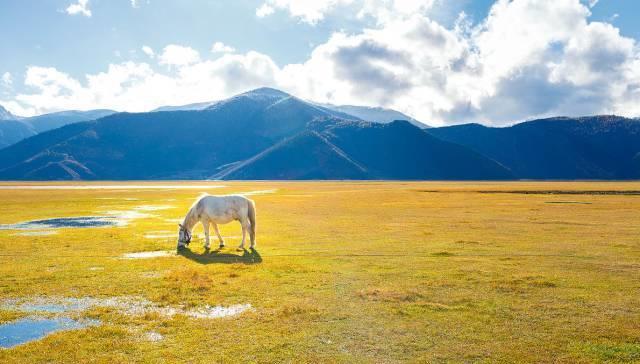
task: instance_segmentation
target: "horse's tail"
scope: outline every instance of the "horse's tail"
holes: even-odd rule
[[[250,229],[249,231],[252,244],[255,244],[256,224],[256,212],[255,205],[253,201],[249,199],[247,199],[248,203],[248,217],[250,224]]]

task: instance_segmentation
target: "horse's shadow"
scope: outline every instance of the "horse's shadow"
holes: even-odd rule
[[[182,247],[177,249],[177,254],[200,264],[231,264],[235,263],[246,264],[257,264],[262,262],[262,258],[258,251],[252,248],[249,250],[243,248],[242,255],[227,253],[222,253],[219,249],[211,251],[206,250],[201,254],[194,253],[189,247]]]

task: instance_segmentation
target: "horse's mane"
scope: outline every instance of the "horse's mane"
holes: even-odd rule
[[[196,208],[197,206],[203,198],[209,196],[209,194],[207,193],[201,193],[195,201],[191,206],[188,212],[183,221],[183,225],[188,228],[190,229],[191,227],[197,223],[197,221],[192,221],[194,220],[194,216],[193,216],[196,212]]]

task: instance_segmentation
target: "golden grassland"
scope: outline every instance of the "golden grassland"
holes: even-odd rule
[[[179,315],[169,318],[154,314],[128,317],[112,309],[94,309],[82,314],[101,321],[102,325],[74,331],[57,332],[41,340],[0,351],[1,363],[236,362],[533,362],[640,362],[640,196],[589,191],[639,191],[640,183],[556,182],[471,183],[423,182],[204,182],[201,189],[0,190],[0,225],[53,217],[92,216],[108,210],[129,210],[141,205],[171,205],[170,209],[149,212],[155,216],[134,220],[127,227],[64,229],[51,236],[19,236],[15,230],[0,230],[0,294],[1,298],[139,296],[162,305],[226,305],[250,303],[255,309],[233,318],[195,319]],[[124,253],[175,249],[175,237],[145,237],[177,232],[177,223],[200,192],[219,194],[276,189],[276,192],[254,195],[258,214],[258,252],[237,252],[239,224],[220,226],[228,247],[206,255],[202,246],[201,226],[189,252],[179,256],[139,260],[118,259]],[[8,322],[24,314],[0,309],[0,322]],[[143,339],[144,332],[159,332],[164,338],[156,342]],[[531,191],[555,191],[543,195]]]

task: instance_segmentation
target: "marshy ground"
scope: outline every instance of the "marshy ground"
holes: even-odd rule
[[[640,360],[640,183],[558,182],[469,183],[419,182],[279,182],[139,183],[47,184],[4,183],[0,185],[0,333],[5,336],[26,324],[63,325],[47,335],[10,342],[0,352],[1,363],[66,362],[348,362],[631,362]],[[201,191],[214,194],[247,193],[256,201],[258,217],[258,250],[238,251],[240,228],[238,224],[219,226],[228,247],[204,252],[200,226],[189,249],[176,253],[177,224]]]

